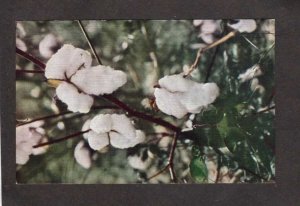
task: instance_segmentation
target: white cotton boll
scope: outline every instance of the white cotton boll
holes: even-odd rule
[[[196,26],[200,26],[203,22],[205,20],[196,19],[194,20],[193,21],[193,25]]]
[[[117,70],[112,69],[111,67],[99,65],[100,66],[93,67],[89,69],[80,70],[76,72],[74,76],[70,80],[75,84],[83,91],[88,94],[95,95],[109,94],[113,92],[123,85],[127,82],[127,77],[125,73],[123,71]]]
[[[24,41],[19,38],[16,38],[16,47],[21,50],[25,52],[27,51],[27,47]]]
[[[219,95],[219,90],[218,86],[214,83],[208,83],[204,84],[197,84],[191,88],[188,92],[181,94],[180,95],[179,99],[181,100],[180,101],[190,113],[199,113],[202,109],[215,101],[215,100]]]
[[[45,77],[48,79],[65,79],[66,75],[69,79],[79,68],[80,70],[81,67],[88,68],[91,66],[92,59],[90,53],[81,49],[80,49],[68,44],[66,44],[56,52],[49,60],[46,65],[45,72]]]
[[[180,103],[178,98],[178,94],[171,93],[165,89],[161,88],[156,88],[154,92],[155,100],[156,104],[161,111],[169,115],[172,115],[176,117],[177,118],[181,118],[188,113],[187,109]]]
[[[165,76],[159,80],[159,83],[160,87],[164,88],[171,92],[183,92],[187,91],[190,87],[194,85],[195,82],[194,82],[191,80],[183,77],[183,74],[177,74],[175,75]]]
[[[72,111],[73,112],[87,113],[89,112],[94,100],[93,99],[91,96],[81,93],[78,92],[77,88],[70,84],[66,82],[62,82],[56,89],[56,93],[58,98],[68,106],[68,110]]]
[[[39,46],[39,51],[42,57],[46,58],[46,59],[50,58],[53,54],[54,53],[53,49],[59,46],[59,43],[55,35],[51,34],[48,34],[40,41]]]
[[[99,114],[92,119],[90,123],[90,128],[97,133],[104,133],[109,132],[112,128],[112,119],[110,114]]]
[[[202,33],[197,37],[201,37],[203,41],[207,44],[209,44],[213,43],[215,39],[213,34],[207,33]]]
[[[32,152],[28,152],[28,148],[31,147],[32,147],[32,145],[28,143],[23,143],[16,145],[16,164],[20,165],[24,165],[25,164],[29,161],[29,157],[31,153]],[[25,147],[25,151],[24,149]]]
[[[144,162],[142,159],[139,155],[135,155],[131,156],[127,156],[129,157],[127,159],[129,164],[132,168],[139,170],[146,170],[150,165],[152,161],[152,159],[151,158],[147,158]]]
[[[204,19],[203,24],[201,27],[201,31],[204,33],[213,33],[218,29],[218,25],[215,20],[205,20]]]
[[[86,120],[82,127],[81,131],[86,131],[90,129],[90,127],[91,119],[87,119],[89,120]],[[87,141],[88,137],[88,133],[84,133],[83,135],[84,139],[86,139]]]
[[[112,123],[112,130],[113,130],[123,135],[128,139],[133,138],[136,136],[136,132],[134,127],[131,121],[126,115],[122,114],[121,115],[117,114],[113,114],[111,115]]]
[[[77,70],[80,69],[89,68],[91,67],[92,59],[91,54],[88,52],[84,50],[79,48],[75,48],[72,53],[72,55],[70,59],[69,60],[70,64],[69,67],[72,68],[77,68]],[[69,74],[67,76],[69,77],[73,74]]]
[[[94,150],[100,150],[109,145],[109,140],[108,135],[107,133],[103,133],[99,134],[93,131],[89,131],[87,134],[89,146]]]
[[[110,138],[110,142],[112,146],[116,148],[123,149],[131,147],[133,147],[132,141],[131,139],[126,137],[122,134],[117,132],[110,132],[109,134]]]
[[[243,73],[238,76],[238,78],[240,81],[242,83],[254,78],[255,77],[259,76],[263,74],[261,69],[259,65],[257,64],[254,65],[246,70],[247,71]]]
[[[251,33],[252,32],[256,30],[257,26],[256,21],[252,19],[241,19],[236,23],[232,24],[228,24],[230,27],[236,30],[237,30],[242,33],[243,32]]]
[[[91,167],[92,162],[91,155],[89,149],[84,146],[84,141],[80,141],[76,146],[74,151],[74,155],[76,162],[84,168],[87,169]]]

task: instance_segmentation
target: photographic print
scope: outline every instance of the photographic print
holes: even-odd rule
[[[275,19],[195,19],[193,20],[100,20],[48,21],[16,21],[16,182],[21,184],[52,183],[96,184],[124,184],[139,183],[143,184],[240,183],[275,183],[275,131],[274,126],[275,110],[274,91],[275,59]]]

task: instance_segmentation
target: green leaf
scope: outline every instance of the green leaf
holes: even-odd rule
[[[198,183],[202,183],[206,181],[208,177],[208,171],[205,163],[203,159],[202,161],[202,158],[193,158],[190,164],[190,171],[191,175],[196,182]]]

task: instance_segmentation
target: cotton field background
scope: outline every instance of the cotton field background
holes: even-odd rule
[[[275,181],[275,133],[274,129],[275,105],[274,99],[275,47],[275,20],[269,19],[201,20],[141,20],[55,21],[24,21],[16,23],[16,175],[17,183],[76,183],[80,184],[165,183],[262,183]]]

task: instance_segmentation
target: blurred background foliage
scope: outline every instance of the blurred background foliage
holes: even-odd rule
[[[213,126],[183,132],[175,152],[174,168],[181,183],[201,183],[209,182],[209,173],[215,172],[209,165],[209,161],[214,162],[219,176],[221,167],[227,168],[227,176],[233,177],[236,172],[241,171],[235,182],[251,182],[274,181],[275,175],[275,163],[274,109],[263,112],[257,112],[275,104],[271,98],[274,88],[274,47],[275,43],[274,20],[257,20],[258,27],[255,32],[238,35],[216,48],[207,51],[203,56],[197,70],[192,75],[197,82],[216,82],[220,88],[221,95],[209,109],[196,115],[193,120],[193,124],[208,124]],[[126,85],[113,94],[134,108],[163,118],[185,129],[189,117],[178,120],[150,108],[147,100],[153,96],[153,87],[162,76],[183,72],[184,66],[193,64],[199,45],[203,43],[198,37],[199,29],[193,26],[193,20],[124,20],[102,21],[82,21],[103,64],[125,71],[128,75],[128,81]],[[136,183],[140,182],[159,183],[170,183],[168,171],[146,182],[145,178],[152,175],[166,164],[171,137],[156,138],[155,133],[170,132],[159,126],[134,118],[136,128],[142,129],[147,135],[148,143],[126,150],[110,148],[96,153],[91,168],[85,169],[74,160],[74,148],[83,137],[78,137],[50,146],[45,155],[31,156],[29,162],[23,166],[17,166],[17,183]],[[16,120],[32,119],[66,110],[65,105],[54,98],[55,90],[46,83],[43,74],[16,73]],[[25,44],[28,52],[46,63],[48,59],[40,55],[39,44],[46,35],[53,34],[61,46],[67,43],[90,51],[88,44],[76,21],[44,21],[34,22],[20,22],[26,34],[20,37]],[[110,110],[97,110],[84,115],[80,114],[70,114],[55,118],[45,120],[44,127],[50,140],[61,137],[81,130],[84,121],[102,112],[121,112]],[[263,92],[250,90],[250,80],[242,84],[237,77],[258,62],[264,74],[257,78],[264,88]],[[145,154],[142,161],[151,158],[151,164],[144,170],[133,169],[128,163],[127,156],[141,153]],[[16,64],[18,69],[34,69],[34,64],[16,55]],[[227,34],[226,19],[222,21],[223,34]],[[97,100],[96,105],[109,105],[108,102]]]

